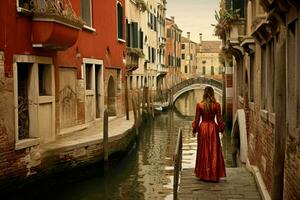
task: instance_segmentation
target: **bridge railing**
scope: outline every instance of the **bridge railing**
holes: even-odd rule
[[[180,174],[182,167],[182,129],[180,128],[179,130],[176,147],[175,152],[173,157],[174,163],[174,173],[173,190],[173,199],[176,200],[178,199],[178,188],[180,176]]]
[[[218,81],[218,80],[201,77],[197,77],[199,78],[193,78],[185,80],[179,83],[168,89],[162,90],[156,96],[155,101],[162,102],[164,102],[169,101],[170,103],[173,102],[169,99],[173,96],[172,95],[184,88],[194,84],[205,84],[219,89],[222,90],[223,86],[223,85],[222,81]]]
[[[210,79],[202,77],[197,77],[199,78],[194,78],[185,80],[180,83],[176,85],[171,88],[170,89],[172,93],[175,93],[183,88],[193,84],[205,84],[210,85],[217,88],[222,89],[223,85],[224,84],[220,81],[214,79]]]

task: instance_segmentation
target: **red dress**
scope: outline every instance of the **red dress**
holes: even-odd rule
[[[212,103],[210,111],[208,112],[204,110],[204,103],[198,103],[196,107],[196,112],[195,119],[192,125],[193,129],[193,133],[198,132],[197,139],[197,153],[195,170],[195,174],[199,179],[207,181],[219,181],[220,177],[226,177],[225,166],[220,142],[219,133],[224,131],[224,123],[221,116],[221,109],[219,103]],[[199,127],[200,117],[201,116],[202,120]],[[215,121],[215,115],[217,118],[217,124]]]

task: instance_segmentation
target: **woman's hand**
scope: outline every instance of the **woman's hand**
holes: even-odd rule
[[[194,137],[196,137],[196,132],[193,132],[192,135]]]

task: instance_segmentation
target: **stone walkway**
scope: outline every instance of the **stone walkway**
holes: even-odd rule
[[[213,183],[200,181],[194,176],[193,169],[183,169],[181,177],[181,181],[179,189],[178,199],[185,200],[260,200],[261,198],[259,193],[253,176],[247,169],[243,168],[226,168],[227,178],[223,179],[218,183]]]
[[[58,151],[62,149],[75,148],[84,145],[93,145],[94,143],[98,143],[103,141],[103,120],[101,119],[94,122],[89,126],[87,128],[60,136],[53,142],[45,144],[40,147],[42,153],[49,151]],[[110,118],[109,121],[108,133],[109,139],[108,141],[111,142],[122,138],[124,134],[126,134],[128,130],[132,129],[134,125],[134,121],[133,112],[130,112],[129,119],[131,120],[126,120],[126,116],[119,118]]]

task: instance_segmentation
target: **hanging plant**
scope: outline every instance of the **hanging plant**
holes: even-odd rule
[[[213,24],[211,25],[215,27],[215,35],[220,37],[221,39],[225,40],[226,36],[226,33],[229,33],[230,29],[231,29],[232,23],[234,19],[233,15],[230,13],[233,13],[224,9],[221,9],[219,12],[215,11],[215,18],[217,22],[217,24]]]

